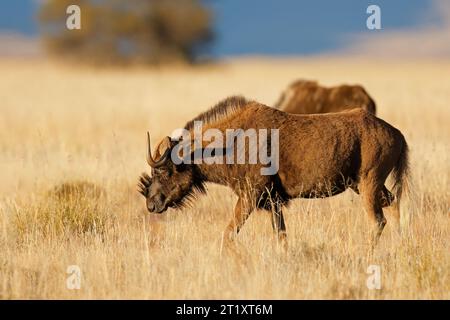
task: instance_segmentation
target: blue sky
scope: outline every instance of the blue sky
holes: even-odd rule
[[[366,10],[369,4],[376,4],[381,7],[382,19],[382,28],[385,30],[411,27],[419,23],[423,14],[430,6],[430,1],[400,0],[369,1],[359,0],[342,0],[338,1],[322,0],[307,1],[297,0],[234,0],[216,1],[209,1],[214,9],[217,18],[216,31],[218,39],[213,51],[219,55],[254,54],[308,54],[319,53],[335,49],[340,45],[346,35],[356,33],[372,33],[366,27]]]
[[[412,28],[423,23],[433,4],[433,0],[342,0],[338,1],[330,0],[222,0],[204,0],[205,3],[213,9],[215,17],[215,31],[217,38],[212,48],[212,53],[216,56],[230,56],[246,54],[275,55],[302,55],[322,53],[339,49],[346,37],[351,34],[360,34],[393,30]],[[38,31],[34,16],[38,8],[38,0],[0,1],[0,32],[12,32],[24,34],[28,36],[36,36]],[[376,4],[381,7],[383,31],[370,31],[366,29],[366,9],[369,4]]]

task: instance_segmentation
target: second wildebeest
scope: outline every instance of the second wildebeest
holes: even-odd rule
[[[361,108],[376,115],[376,106],[374,101],[361,85],[343,85],[331,87],[326,87],[319,85],[316,81],[302,80],[298,80],[289,85],[283,92],[275,105],[275,108],[294,114],[304,114],[323,113],[338,112],[354,108]]]
[[[400,218],[399,207],[403,182],[407,176],[408,160],[408,148],[404,137],[400,131],[368,112],[359,108],[338,113],[303,115],[294,115],[239,97],[232,97],[223,101],[208,111],[197,116],[194,120],[204,121],[203,131],[213,127],[223,133],[228,129],[279,129],[279,171],[272,175],[261,175],[262,164],[205,164],[175,164],[170,153],[180,140],[167,137],[160,142],[152,154],[150,146],[150,136],[148,136],[148,162],[152,171],[151,177],[144,173],[140,179],[140,192],[146,197],[148,211],[162,213],[170,207],[179,208],[197,193],[205,193],[205,184],[209,182],[230,187],[238,197],[233,216],[224,233],[224,239],[232,240],[239,231],[252,211],[259,208],[272,212],[272,223],[281,240],[287,235],[282,208],[295,198],[318,198],[336,195],[350,188],[362,196],[365,208],[374,227],[373,244],[379,238],[386,223],[382,208],[393,204],[396,218]],[[394,180],[393,195],[385,186],[385,181],[391,172]],[[185,126],[185,130],[193,130],[193,120]]]

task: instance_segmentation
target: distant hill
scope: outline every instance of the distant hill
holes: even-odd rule
[[[15,33],[0,33],[0,57],[41,57],[44,53],[40,43],[39,39],[35,37],[29,37],[21,34]]]

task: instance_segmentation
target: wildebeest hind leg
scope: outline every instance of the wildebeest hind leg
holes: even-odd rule
[[[359,195],[360,193],[357,185],[355,184],[353,184],[349,186],[355,193]]]
[[[383,186],[381,193],[381,204],[383,208],[390,206],[393,202],[395,197],[394,196],[386,187],[387,186]]]
[[[381,207],[387,209],[389,214],[390,215],[394,218],[398,233],[400,233],[400,214],[399,207],[395,201],[394,203],[395,197],[384,185],[380,193],[380,199]],[[351,185],[350,187],[356,194],[360,194],[359,190],[357,185]]]
[[[394,196],[384,185],[380,193],[380,198],[382,209],[391,205],[394,199]],[[359,195],[361,193],[360,192],[357,185],[353,184],[349,186],[355,193]]]
[[[372,232],[370,241],[372,249],[374,248],[378,241],[380,237],[386,223],[386,220],[384,216],[379,195],[383,187],[380,187],[375,179],[366,178],[360,185],[361,192],[362,198],[363,196],[364,205],[367,211],[369,218],[374,226],[374,230]]]
[[[395,222],[396,230],[397,228],[397,233],[400,234],[400,209],[398,203],[398,201],[394,201],[395,199],[394,195],[384,186],[383,186],[381,199],[382,203],[382,207],[384,208],[386,207],[388,211],[389,217],[393,217]]]
[[[395,201],[395,197],[394,196],[386,187],[387,186],[383,186],[382,194],[381,199],[381,204],[383,208],[387,208],[390,217],[391,215],[394,219],[396,228],[398,233],[400,234],[400,208],[398,205],[398,201]]]

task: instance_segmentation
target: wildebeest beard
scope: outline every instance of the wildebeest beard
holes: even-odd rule
[[[189,207],[192,207],[194,203],[198,196],[202,194],[206,194],[206,186],[204,181],[198,176],[194,175],[190,183],[190,187],[185,190],[178,189],[178,194],[175,195],[175,198],[168,203],[166,207],[163,211],[166,211],[168,207],[175,209],[181,209]],[[150,193],[150,189],[152,185],[152,178],[146,173],[142,173],[139,179],[138,188],[138,192],[140,193],[147,199]],[[176,181],[172,181],[167,181],[172,184],[176,185]],[[171,188],[173,193],[174,191],[177,188]],[[182,166],[186,166],[184,163]]]

